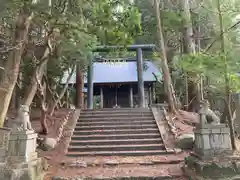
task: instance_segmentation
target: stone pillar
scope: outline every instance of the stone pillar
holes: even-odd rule
[[[137,50],[137,66],[138,82],[138,89],[139,103],[139,107],[145,107],[145,102],[144,87],[143,71],[143,59],[142,50],[143,49],[139,48]]]
[[[91,58],[88,66],[87,81],[88,81],[87,94],[87,103],[88,109],[93,109],[93,87],[94,89],[93,82],[93,65],[92,58]]]
[[[100,108],[102,109],[104,105],[104,98],[103,91],[103,87],[100,87]]]
[[[129,87],[129,103],[131,108],[133,108],[133,88],[131,84]]]
[[[198,125],[194,131],[195,139],[195,147],[194,152],[200,156],[206,157],[210,157],[217,156],[223,154],[227,154],[232,153],[232,150],[230,138],[230,131],[228,127],[227,128],[225,124],[200,124],[202,125]]]

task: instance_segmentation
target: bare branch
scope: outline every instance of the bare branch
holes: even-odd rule
[[[206,52],[210,49],[211,49],[211,48],[219,39],[219,37],[220,39],[222,35],[229,32],[231,30],[235,28],[239,25],[240,25],[240,21],[237,22],[228,28],[227,31],[224,31],[219,34],[217,38],[213,40],[211,44],[205,49],[205,53]]]

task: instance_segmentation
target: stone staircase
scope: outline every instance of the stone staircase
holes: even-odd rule
[[[68,151],[67,155],[72,157],[89,156],[93,155],[96,156],[122,156],[159,155],[168,154],[163,143],[158,127],[154,118],[151,110],[147,108],[116,108],[114,109],[88,110],[84,110],[81,114],[74,131]]]

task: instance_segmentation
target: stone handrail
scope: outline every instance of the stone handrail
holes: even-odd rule
[[[168,132],[170,128],[169,127],[168,123],[165,119],[164,114],[162,107],[164,107],[160,104],[153,104],[151,107],[151,108],[154,118],[155,119],[160,133],[165,147],[167,152],[174,152],[174,145],[173,140],[175,139],[173,135],[173,134]]]

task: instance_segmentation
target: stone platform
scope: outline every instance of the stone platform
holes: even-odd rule
[[[195,179],[200,179],[205,178],[216,179],[220,179],[225,180],[230,178],[232,180],[236,177],[240,175],[240,158],[238,157],[222,155],[223,156],[215,156],[214,158],[206,160],[207,159],[202,159],[198,156],[195,154],[191,154],[191,155],[185,158],[185,165],[183,168],[186,174],[191,177],[192,176],[200,177]]]
[[[189,156],[185,158],[185,163],[183,168],[186,173],[189,177],[195,176],[199,176],[198,180],[207,178],[208,179],[233,179],[240,174],[240,159],[238,156],[234,156],[231,145],[230,135],[230,131],[228,127],[224,124],[200,124],[195,127],[194,133],[195,137],[194,152]]]
[[[225,124],[218,124],[214,125],[210,124],[206,124],[200,125],[200,124],[194,129],[195,141],[194,152],[203,158],[206,158],[218,155],[220,155],[225,154],[223,155],[231,154],[232,152],[230,136],[230,131],[228,127],[227,128]]]
[[[43,178],[42,162],[38,155],[36,151],[36,141],[37,135],[34,131],[30,130],[24,130],[20,131],[16,129],[0,129],[0,136],[2,137],[0,143],[1,144],[0,149],[0,180],[42,180]]]
[[[41,180],[43,179],[42,168],[42,163],[40,158],[36,159],[36,160],[26,163],[19,164],[21,163],[14,164],[8,163],[3,164],[3,162],[0,166],[0,180]]]

